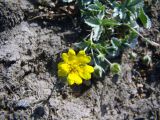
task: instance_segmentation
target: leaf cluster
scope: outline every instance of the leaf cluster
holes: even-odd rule
[[[108,60],[110,59],[120,55],[121,52],[128,48],[135,48],[136,45],[138,40],[138,36],[142,37],[143,40],[147,42],[152,44],[153,45],[158,45],[145,38],[140,34],[140,30],[143,30],[143,28],[148,28],[148,30],[151,26],[151,22],[149,18],[144,11],[143,7],[144,5],[144,1],[142,0],[78,0],[77,2],[79,5],[81,9],[81,16],[83,20],[86,25],[90,26],[90,30],[89,28],[90,34],[86,37],[85,37],[83,41],[75,44],[76,46],[77,47],[81,49],[85,49],[87,53],[91,54],[95,68],[95,70],[98,76],[102,77],[102,74],[110,67],[110,71],[114,74],[119,74],[121,70],[120,65],[117,63],[112,63]]]

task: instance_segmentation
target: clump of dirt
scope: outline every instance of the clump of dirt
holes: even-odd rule
[[[52,19],[47,18],[43,19],[39,18],[34,19],[27,19],[34,16],[38,4],[39,5],[43,6],[43,9],[48,8],[47,13],[53,6],[48,6],[48,4],[42,5],[40,0],[34,2],[34,3],[29,0],[22,0],[18,3],[13,1],[8,4],[7,0],[0,2],[0,24],[2,24],[0,35],[0,119],[10,119],[8,120],[17,119],[15,120],[24,119],[28,120],[33,119],[53,120],[51,119],[78,120],[82,119],[97,120],[95,119],[101,120],[146,119],[160,119],[160,83],[160,74],[159,76],[160,68],[160,52],[156,49],[151,49],[151,46],[138,46],[134,51],[138,53],[138,58],[135,60],[128,58],[128,53],[124,53],[122,56],[122,64],[123,72],[121,76],[112,76],[107,74],[103,80],[93,77],[91,86],[80,85],[82,86],[69,87],[59,80],[57,76],[57,64],[59,61],[59,57],[61,53],[69,48],[76,40],[79,36],[79,29],[73,22],[74,18],[65,12],[66,16],[63,15]],[[150,31],[147,30],[146,36],[148,36],[156,42],[160,43],[158,35],[159,33],[159,7],[153,7],[159,4],[151,4],[150,8],[152,8],[150,12],[153,25]],[[141,60],[144,54],[149,52],[152,58],[152,63],[148,66],[144,65]],[[6,10],[10,14],[4,14]],[[53,5],[53,1],[49,0]]]
[[[18,1],[16,0],[12,2],[8,1],[0,1],[0,31],[2,31],[8,28],[14,27],[15,25],[19,23],[23,20],[24,16],[19,4],[17,4]]]

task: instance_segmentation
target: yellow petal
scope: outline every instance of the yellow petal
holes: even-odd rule
[[[91,78],[91,74],[90,73],[86,73],[84,76],[85,81],[86,80],[90,80]]]
[[[63,53],[62,56],[63,61],[67,62],[68,60],[68,54],[67,53]]]
[[[71,55],[76,55],[75,51],[73,49],[69,49],[68,54],[68,55],[73,56]]]
[[[86,55],[84,50],[80,50],[82,51],[79,51],[78,55]]]
[[[85,70],[84,71],[88,73],[93,73],[94,72],[94,68],[93,67],[89,65],[85,65],[84,68]]]
[[[68,63],[71,64],[77,64],[77,59],[75,51],[73,49],[69,49],[68,54],[69,58],[68,56]]]
[[[82,66],[77,69],[80,76],[81,77],[86,80],[92,79],[91,78],[91,73],[94,72],[94,68],[93,67],[88,65],[83,65],[85,66]]]
[[[75,82],[77,85],[82,84],[82,80],[78,74],[74,73],[70,73],[67,78],[68,83],[69,85],[73,85]]]
[[[68,83],[69,85],[73,85],[74,84],[74,80],[71,73],[70,73],[67,78]]]
[[[89,73],[84,73],[82,74],[81,72],[81,77],[85,80],[87,80],[91,79],[91,74]]]
[[[91,59],[90,56],[88,56],[86,55],[84,50],[83,50],[79,51],[79,53],[77,55],[77,59],[78,59],[80,63],[85,64],[90,63]]]
[[[58,76],[67,76],[65,75],[69,74],[70,70],[70,66],[64,62],[60,62],[58,65]]]

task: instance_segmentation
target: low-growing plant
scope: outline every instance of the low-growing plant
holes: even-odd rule
[[[117,56],[126,49],[129,48],[135,48],[136,44],[138,44],[138,37],[142,37],[140,38],[145,42],[154,46],[158,46],[160,45],[144,37],[143,36],[140,32],[143,31],[143,28],[147,28],[147,29],[151,28],[151,21],[144,11],[143,6],[144,8],[144,0],[79,0],[78,3],[81,8],[81,14],[84,21],[91,28],[90,31],[83,41],[75,44],[78,48],[87,50],[86,51],[86,52],[91,54],[95,68],[98,74],[98,76],[102,77],[102,73],[106,71],[107,68],[110,68],[110,70],[113,74],[117,74],[120,73],[121,69],[119,64],[117,63],[112,63],[108,60]],[[103,64],[106,63],[108,64],[108,66]]]
[[[103,73],[108,69],[114,74],[118,74],[121,72],[121,68],[120,64],[111,62],[110,59],[119,56],[125,49],[129,48],[133,49],[138,43],[138,38],[140,37],[143,41],[156,47],[160,45],[144,37],[141,33],[142,30],[143,32],[143,28],[147,28],[147,29],[151,28],[151,21],[144,11],[143,6],[144,8],[144,0],[78,0],[76,1],[81,11],[81,19],[82,17],[84,23],[90,27],[90,28],[86,30],[88,34],[81,42],[75,44],[75,46],[81,50],[85,50],[85,52],[89,54],[92,58],[92,63],[94,67],[94,74],[100,77],[102,77]]]

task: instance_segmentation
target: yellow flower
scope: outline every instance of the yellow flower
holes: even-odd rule
[[[70,85],[77,84],[77,85],[82,84],[83,80],[87,80],[91,79],[91,73],[95,72],[94,71],[94,68],[91,66],[87,64],[90,63],[91,59],[90,56],[87,56],[84,50],[78,51],[80,52],[76,55],[75,51],[73,49],[69,49],[68,53],[63,53],[62,55],[62,59],[63,61],[58,64],[58,76],[61,77],[66,77],[67,79],[68,84]]]

